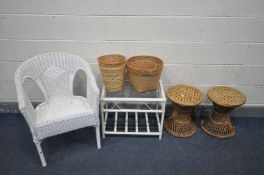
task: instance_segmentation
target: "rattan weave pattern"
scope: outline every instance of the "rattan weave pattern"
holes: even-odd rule
[[[135,73],[133,74],[144,75],[153,75],[160,74],[163,68],[163,61],[159,58],[158,57],[142,55],[143,56],[136,56],[132,57],[127,60],[127,64],[129,71]]]
[[[235,127],[232,123],[230,119],[230,115],[232,110],[242,105],[246,102],[246,98],[243,93],[238,90],[235,89],[227,86],[215,86],[217,87],[213,87],[208,90],[208,96],[211,101],[212,101],[214,106],[212,114],[208,117],[202,120],[201,125],[202,129],[208,134],[217,138],[222,138],[220,139],[229,138],[235,135]]]
[[[221,106],[228,107],[235,107],[243,105],[246,101],[246,98],[244,94],[238,90],[230,87],[224,86],[216,86],[218,87],[213,87],[208,90],[208,96],[210,100],[217,104]]]
[[[98,59],[100,70],[102,77],[104,83],[107,91],[111,92],[115,92],[120,91],[123,89],[124,79],[125,73],[126,59],[124,56],[116,54],[112,54],[108,55],[100,56]]]
[[[41,146],[42,139],[85,127],[92,126],[96,128],[97,147],[101,148],[100,135],[99,104],[99,90],[93,73],[89,65],[85,59],[73,54],[61,52],[52,52],[35,56],[21,64],[18,68],[15,74],[15,82],[17,93],[19,108],[29,127],[43,166],[47,166],[47,165]],[[40,89],[46,101],[34,108],[29,97],[27,92],[24,88],[24,81],[28,78],[34,81]],[[75,96],[73,90],[74,78],[79,70],[83,70],[86,75],[86,94],[87,98]]]
[[[201,127],[205,133],[206,133],[217,138],[223,139],[225,138],[229,138],[233,136],[234,136],[235,132],[235,128],[231,122],[229,117],[218,116],[218,115],[214,113],[212,118],[212,116],[210,116],[201,121]]]
[[[200,104],[203,100],[203,95],[201,91],[194,87],[185,85],[177,85],[170,87],[167,92],[167,95],[170,100],[175,103],[184,106],[194,106]]]
[[[138,92],[146,92],[156,90],[158,86],[158,84],[161,74],[163,67],[163,62],[160,58],[152,56],[147,56],[143,55],[141,56],[136,56],[132,57],[127,60],[127,64],[128,76],[131,84],[134,89]]]
[[[182,114],[178,112],[175,110],[170,118],[166,119],[164,125],[165,128],[167,132],[168,132],[172,135],[176,137],[190,137],[196,132],[196,128],[195,124],[190,117],[188,112],[184,114]]]
[[[193,135],[196,131],[196,127],[194,122],[192,121],[190,113],[194,108],[194,107],[201,103],[203,100],[203,96],[202,92],[194,87],[185,85],[177,85],[170,87],[166,92],[168,97],[172,102],[174,106],[174,111],[170,118],[166,119],[164,125],[165,129],[172,135],[178,137],[189,137]]]
[[[126,63],[126,59],[125,56],[118,54],[111,54],[107,55],[104,55],[99,57],[98,60],[99,65],[106,68],[109,67],[107,68],[119,67],[125,64]]]

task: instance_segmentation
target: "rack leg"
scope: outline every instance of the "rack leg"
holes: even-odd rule
[[[101,125],[102,129],[101,127],[102,133],[102,137],[104,140],[105,136],[105,131],[104,133],[106,124],[104,117],[105,119],[103,109],[105,104],[102,102],[101,105],[101,117],[102,127]]]
[[[163,127],[164,121],[165,111],[166,101],[162,103],[162,114],[161,118],[160,131],[159,129],[160,133],[159,138],[161,141],[162,137]]]

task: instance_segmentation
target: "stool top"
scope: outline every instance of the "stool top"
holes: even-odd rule
[[[185,85],[177,85],[170,87],[167,91],[167,95],[170,100],[174,103],[184,106],[195,106],[199,104],[203,101],[203,95],[201,91],[194,87]]]
[[[218,87],[213,87],[208,90],[208,96],[211,101],[221,106],[226,107],[237,107],[242,105],[246,102],[246,98],[244,94],[238,90],[227,86],[216,86]]]

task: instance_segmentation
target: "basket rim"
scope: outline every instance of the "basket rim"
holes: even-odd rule
[[[118,54],[105,54],[107,55],[102,55],[97,58],[98,62],[100,66],[106,65],[111,66],[116,66],[121,65],[126,63],[126,57],[124,55]],[[108,58],[117,59],[118,59],[118,63],[112,61],[108,61],[111,60]]]
[[[129,71],[132,71],[137,74],[150,75],[155,74],[159,74],[161,71],[163,67],[163,61],[159,57],[148,55],[137,55],[139,56],[134,56],[129,58],[127,61],[127,66]],[[141,59],[144,59],[144,57],[147,61],[144,61],[155,64],[155,67],[151,69],[140,69],[133,66],[132,67],[133,63],[138,62],[145,62]],[[157,62],[156,62],[152,60],[157,60]],[[160,63],[157,63],[158,62]]]
[[[130,62],[130,66],[132,69],[140,71],[141,69],[135,66],[132,66],[132,65],[140,62],[145,63],[150,63],[154,65],[154,68],[149,68],[143,69],[147,71],[156,70],[157,69],[159,65],[156,63],[150,60],[151,61],[144,61],[146,62],[140,61],[135,61],[131,63]]]

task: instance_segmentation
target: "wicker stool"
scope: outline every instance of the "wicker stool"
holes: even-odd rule
[[[172,114],[169,118],[165,120],[164,125],[165,128],[167,132],[174,136],[179,137],[189,137],[193,135],[196,131],[196,127],[194,122],[193,122],[191,118],[190,113],[194,108],[196,106],[202,102],[203,98],[203,94],[197,89],[191,86],[181,85],[175,85],[177,86],[170,87],[167,92],[167,94],[168,98],[172,101],[174,108],[174,110]]]
[[[238,107],[244,104],[246,100],[246,98],[243,93],[237,90],[230,87],[222,86],[218,86],[220,87],[214,87],[210,89],[209,88],[208,95],[209,99],[213,102],[213,106],[214,106],[212,114],[201,122],[201,126],[204,131],[208,134],[217,138],[228,138],[232,137],[235,133],[235,128],[231,122],[230,119],[230,112],[237,107]]]

